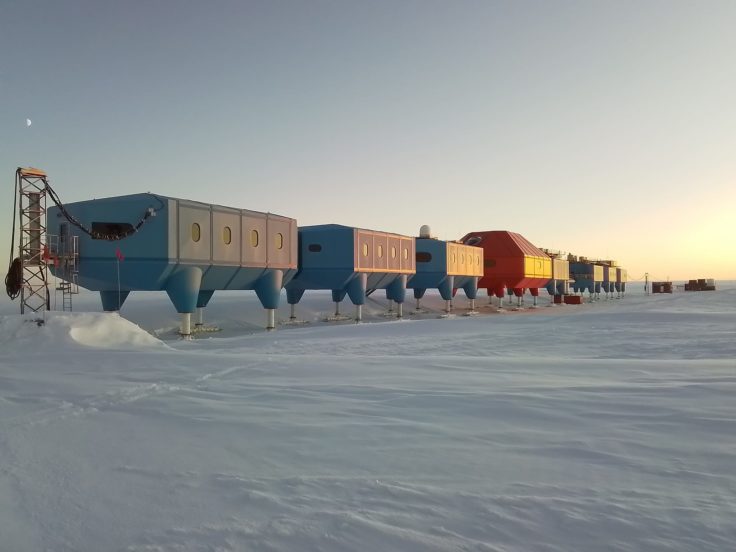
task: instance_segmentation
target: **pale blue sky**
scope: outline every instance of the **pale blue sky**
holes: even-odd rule
[[[594,2],[332,1],[192,2],[0,1],[0,183],[0,256],[7,260],[14,170],[18,165],[42,167],[65,202],[144,191],[294,216],[302,224],[335,222],[411,234],[426,222],[440,238],[454,239],[476,229],[507,229],[522,233],[536,244],[593,256],[618,258],[636,278],[646,270],[656,276],[736,278],[733,257],[736,225],[736,2]]]

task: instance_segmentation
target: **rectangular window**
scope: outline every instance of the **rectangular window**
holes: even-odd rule
[[[109,237],[120,236],[124,236],[132,233],[134,229],[133,225],[129,223],[107,222],[92,222],[91,226],[92,238],[95,239],[106,239]]]

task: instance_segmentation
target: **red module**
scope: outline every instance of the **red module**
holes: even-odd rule
[[[494,293],[498,297],[504,297],[504,288],[512,289],[517,296],[521,295],[526,288],[534,289],[546,286],[552,276],[552,266],[550,257],[519,234],[507,231],[478,231],[469,233],[460,240],[465,244],[482,247],[484,251],[484,274],[478,284],[478,288],[486,288],[489,293]]]

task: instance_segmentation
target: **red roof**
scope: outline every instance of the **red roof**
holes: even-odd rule
[[[549,258],[546,254],[518,233],[507,231],[475,231],[467,234],[461,241],[468,244],[482,247],[484,251],[484,275],[479,282],[479,287],[499,293],[505,287],[513,289],[539,287],[545,286],[549,278],[530,278],[525,271],[525,257],[538,257]]]

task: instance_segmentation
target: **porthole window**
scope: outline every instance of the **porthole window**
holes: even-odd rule
[[[476,256],[476,265],[479,266],[480,266],[480,258],[477,254]]]
[[[275,238],[276,248],[279,249],[279,250],[283,248],[283,235],[280,233],[276,233]]]
[[[368,245],[367,243],[363,243],[362,248],[362,252],[364,257],[367,257],[368,255]]]
[[[382,258],[383,256],[383,249],[382,245],[378,245],[377,252],[379,258]]]
[[[456,255],[454,252],[452,255],[452,263],[456,263]]]
[[[195,243],[200,241],[201,237],[201,229],[199,224],[197,223],[193,223],[191,229],[191,233],[192,239]]]
[[[403,252],[403,256],[406,261],[408,258],[408,249],[406,248],[404,248]]]
[[[232,232],[230,227],[226,226],[225,226],[223,230],[223,242],[227,245],[231,244],[232,240]]]
[[[461,264],[464,264],[465,262],[465,256],[463,253],[461,256]]]
[[[308,250],[311,252],[321,252],[322,248],[323,247],[319,244],[311,244],[308,246]]]
[[[391,247],[391,258],[394,259],[396,258],[396,253],[397,255],[396,249],[395,247]]]
[[[252,247],[257,247],[259,244],[259,235],[258,231],[254,229],[255,230],[251,230],[250,237],[250,242]]]

